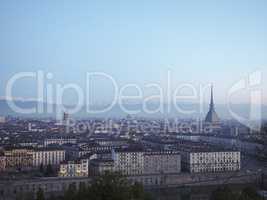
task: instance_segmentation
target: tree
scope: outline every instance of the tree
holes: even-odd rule
[[[49,200],[57,200],[58,198],[53,195],[55,194],[51,194],[48,199]]]
[[[144,189],[142,184],[135,182],[133,186],[132,185],[131,190],[132,198],[136,199],[140,199],[144,198],[145,194]]]
[[[147,193],[145,193],[143,199],[144,200],[153,200],[153,196],[152,198],[151,194]]]
[[[42,162],[39,168],[40,173],[42,173],[43,175],[44,171],[44,167]]]
[[[256,188],[252,187],[247,187],[243,189],[241,194],[238,200],[260,200],[262,199],[260,195],[257,192]]]
[[[145,192],[143,185],[139,183],[135,182],[131,187],[131,195],[132,199],[137,200],[151,200],[153,199],[151,195],[149,193]]]
[[[88,198],[85,197],[89,196],[88,193],[88,187],[87,189],[85,183],[81,182],[79,185],[79,187],[76,197],[76,199],[82,200],[85,199],[87,200]]]
[[[130,191],[130,186],[127,180],[118,174],[114,173],[108,173],[108,172],[101,176],[99,177],[94,180],[90,188],[90,194],[92,195],[92,199],[97,200],[121,200],[130,199],[131,196]]]
[[[243,189],[240,195],[233,193],[231,189],[227,186],[223,187],[221,187],[214,191],[211,196],[211,200],[247,200],[261,200],[261,198],[259,194],[257,192],[256,188],[252,187],[247,187]]]
[[[36,200],[45,200],[44,193],[42,189],[40,188],[39,188],[36,195]]]
[[[212,192],[210,200],[236,200],[238,199],[238,195],[233,193],[233,191],[227,186],[222,186],[224,187],[220,187],[216,189],[216,190]]]
[[[51,164],[48,164],[46,168],[45,175],[45,176],[49,176],[47,177],[52,176],[54,175],[54,171]]]
[[[75,197],[77,196],[76,189],[76,185],[74,184],[70,184],[68,188],[64,194],[64,200],[74,200],[78,199]]]
[[[87,187],[84,183],[80,183],[77,191],[76,184],[71,184],[65,192],[63,197],[59,197],[52,199],[55,200],[111,200],[127,200],[125,199],[134,200],[152,200],[151,196],[145,192],[143,187],[140,183],[130,184],[127,179],[119,174],[106,172],[105,174],[96,178],[92,181],[91,185]]]
[[[26,192],[28,193],[24,194],[23,199],[24,200],[34,200],[34,193],[30,192]]]

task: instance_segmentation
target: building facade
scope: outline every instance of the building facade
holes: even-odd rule
[[[53,166],[58,165],[63,161],[65,160],[65,150],[55,149],[51,149],[47,148],[49,149],[38,149],[33,152],[33,165],[34,167],[38,167],[42,165],[44,166],[51,165]]]
[[[33,150],[31,149],[27,149],[21,148],[23,149],[12,149],[6,150],[4,151],[4,155],[6,159],[6,169],[9,170],[27,170],[32,168],[33,164]]]
[[[59,146],[66,144],[77,144],[77,139],[73,138],[51,138],[53,139],[49,138],[51,139],[45,139],[44,141],[44,145],[45,147],[49,145],[55,144],[57,145],[61,145]]]
[[[192,173],[204,173],[221,172],[232,171],[236,171],[240,170],[241,166],[240,156],[240,152],[236,151],[222,151],[220,152],[184,152],[182,157],[183,167],[188,171]]]
[[[113,150],[112,153],[112,158],[114,161],[115,172],[116,171],[118,171],[124,175],[139,175],[143,174],[144,170],[144,153],[143,151],[135,150],[119,149],[117,150]]]
[[[163,174],[169,174],[174,173],[176,174],[181,172],[181,154],[177,151],[148,151],[128,150],[112,150],[112,157],[114,161],[114,170],[119,172],[125,175],[130,175]]]
[[[181,157],[179,152],[175,151],[161,151],[159,152],[145,152],[144,155],[144,174],[154,174],[173,173],[180,173],[181,171]]]
[[[61,177],[88,177],[89,173],[89,160],[87,159],[80,159],[82,160],[73,161],[69,161],[61,163],[60,166],[59,174],[57,174]]]

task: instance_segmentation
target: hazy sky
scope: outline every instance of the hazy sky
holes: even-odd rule
[[[119,1],[113,0],[100,1],[94,0],[74,1],[36,0],[28,1],[0,0],[0,96],[5,96],[5,88],[8,80],[18,72],[42,70],[53,73],[53,79],[48,82],[54,84],[76,83],[85,90],[86,72],[104,72],[112,76],[121,87],[127,83],[137,84],[141,87],[148,83],[158,83],[165,89],[168,70],[170,70],[172,88],[182,83],[191,83],[196,86],[214,83],[217,102],[225,102],[225,97],[228,90],[234,83],[256,70],[261,70],[263,74],[263,90],[266,94],[267,86],[267,11],[267,0],[261,0],[202,0],[188,1],[170,0],[123,0]],[[34,81],[24,79],[17,84],[14,89],[14,96],[28,98],[35,98],[36,88]],[[99,80],[95,84],[95,94],[99,102],[104,102],[112,96],[112,88],[108,80]],[[65,95],[68,102],[75,102],[75,96],[70,92]],[[236,99],[243,103],[245,97],[237,95]]]

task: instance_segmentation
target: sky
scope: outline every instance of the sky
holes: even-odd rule
[[[41,69],[45,74],[49,73],[54,76],[45,82],[55,88],[57,83],[63,85],[72,83],[81,87],[84,93],[88,92],[86,85],[86,73],[99,72],[107,74],[114,79],[119,89],[123,88],[126,84],[136,84],[143,90],[146,97],[157,92],[146,88],[147,84],[154,83],[159,84],[165,93],[167,89],[167,78],[169,73],[172,91],[183,84],[191,84],[196,88],[213,83],[216,103],[225,103],[230,88],[242,79],[246,79],[252,72],[259,71],[262,75],[262,81],[259,87],[262,91],[263,103],[267,105],[267,11],[267,0],[226,0],[222,1],[210,0],[190,0],[186,1],[172,0],[138,0],[132,1],[120,0],[82,0],[72,1],[36,0],[28,1],[0,0],[0,96],[6,99],[6,89],[8,81],[15,75],[22,72],[36,72]],[[114,97],[114,88],[110,80],[101,76],[94,79],[91,91],[96,103],[105,103]],[[35,80],[28,78],[17,81],[12,91],[14,97],[29,99],[36,97],[37,84]],[[248,100],[248,90],[244,90],[233,97],[233,102],[242,103]],[[75,103],[78,99],[73,91],[65,91],[63,100],[69,103]],[[136,89],[129,89],[126,93],[131,95],[136,93]],[[58,91],[54,88],[53,92],[54,97]],[[206,99],[210,98],[207,90]]]

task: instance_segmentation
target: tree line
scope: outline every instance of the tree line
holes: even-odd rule
[[[34,200],[153,200],[150,194],[145,191],[142,184],[136,183],[132,184],[124,177],[118,174],[111,173],[107,173],[94,179],[91,184],[87,187],[84,183],[80,183],[78,189],[75,184],[70,184],[68,188],[63,195],[55,195],[51,194],[50,196],[45,195],[42,189],[39,188],[35,196]]]
[[[257,189],[253,187],[245,187],[242,191],[238,192],[233,192],[229,186],[218,187],[215,191],[213,191],[211,195],[210,200],[260,200],[264,199],[257,193]]]

